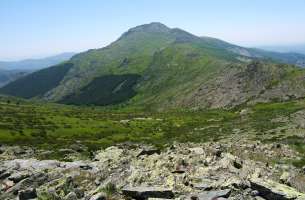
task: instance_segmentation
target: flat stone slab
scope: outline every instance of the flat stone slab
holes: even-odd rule
[[[251,188],[258,191],[259,192],[259,196],[261,196],[268,200],[275,200],[273,199],[280,200],[305,200],[305,194],[299,192],[295,189],[286,185],[275,182],[271,180],[265,180],[258,178],[254,178],[250,179]]]
[[[230,189],[226,189],[224,190],[218,190],[208,191],[202,192],[198,194],[198,200],[213,200],[225,197],[229,197],[231,191]]]
[[[201,200],[216,200],[225,199],[230,196],[231,192],[230,188],[225,190],[216,190],[206,191],[194,194],[191,195],[186,198],[188,200],[194,200],[192,199]]]
[[[129,186],[125,187],[122,190],[123,195],[126,196],[131,197],[138,200],[145,200],[149,198],[161,198],[170,199],[174,198],[174,194],[171,189],[160,187],[149,187],[145,186],[133,187],[127,187]]]

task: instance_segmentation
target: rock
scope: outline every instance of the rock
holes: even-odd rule
[[[237,159],[233,161],[233,166],[238,169],[241,169],[242,167],[242,161],[238,159]]]
[[[205,200],[215,200],[223,197],[225,198],[230,196],[231,191],[230,189],[227,189],[223,190],[215,190],[202,192],[196,195],[194,195],[190,198],[192,199]]]
[[[273,199],[280,200],[288,200],[305,198],[305,194],[299,192],[295,189],[286,185],[275,182],[271,180],[265,180],[258,178],[253,178],[251,179],[250,180],[251,188],[258,191],[259,192],[259,196],[261,196],[268,200],[275,200]]]
[[[18,192],[18,196],[19,200],[26,200],[33,199],[37,197],[36,190],[32,188],[27,188],[29,189],[22,190]]]
[[[59,161],[53,160],[44,160],[40,161],[35,159],[14,159],[16,160],[12,160],[4,162],[4,166],[8,168],[9,169],[11,168],[17,170],[27,170],[31,169],[40,171],[48,169],[53,169],[57,167],[59,167],[60,163]]]
[[[72,192],[68,193],[65,197],[64,200],[77,200],[78,199],[76,194],[74,193],[76,192]]]
[[[95,157],[95,160],[103,162],[106,162],[110,160],[115,161],[119,160],[121,156],[123,153],[123,149],[117,148],[119,147],[111,146],[113,147],[109,147],[103,151],[99,152]]]
[[[169,200],[171,199],[159,198],[148,198],[148,200]]]
[[[280,179],[281,183],[291,186],[290,182],[291,178],[291,174],[289,172],[285,172],[281,175]]]
[[[89,200],[106,200],[107,198],[106,197],[107,195],[105,193],[101,192],[99,193],[98,193],[92,196]]]
[[[18,194],[18,191],[25,190],[28,188],[35,188],[39,186],[48,181],[47,176],[46,174],[41,173],[37,173],[27,178],[22,180],[9,189],[8,188],[7,193],[16,194],[14,195]]]
[[[140,186],[138,187],[124,187],[122,190],[123,195],[129,197],[131,197],[138,200],[144,200],[150,198],[165,198],[172,199],[174,196],[174,194],[172,190],[167,188],[157,187],[152,187]]]
[[[160,154],[161,153],[160,149],[149,147],[151,148],[145,148],[141,150],[137,156],[138,157],[143,155],[147,155]]]
[[[193,188],[201,190],[206,190],[211,189],[211,188],[210,184],[204,183],[195,183],[197,184],[193,184]]]
[[[14,182],[15,183],[16,183],[30,176],[29,172],[25,171],[21,171],[23,172],[16,172],[9,176],[8,179]]]
[[[0,179],[4,179],[10,176],[12,174],[10,172],[6,171],[4,171],[4,172],[0,174]]]
[[[203,155],[204,153],[204,149],[200,147],[196,147],[194,148],[190,148],[190,151],[195,154],[199,155]]]
[[[186,166],[180,165],[176,167],[175,170],[172,171],[172,173],[182,174],[188,171],[188,168]]]
[[[13,181],[5,180],[7,181],[3,181],[2,184],[2,188],[3,190],[7,190],[12,187],[14,186],[14,182]]]

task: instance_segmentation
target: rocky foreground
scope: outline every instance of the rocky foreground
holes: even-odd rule
[[[61,151],[70,152],[69,156],[75,158],[74,162],[65,162],[54,160],[37,160],[35,155],[48,153],[29,148],[1,146],[0,176],[1,190],[0,200],[15,199],[26,200],[30,199],[49,200],[79,200],[130,199],[174,199],[207,200],[243,200],[287,200],[294,199],[305,200],[305,168],[301,169],[296,168],[284,161],[298,158],[298,154],[285,145],[279,144],[264,144],[257,142],[241,141],[229,145],[225,143],[185,144],[174,144],[162,150],[143,145],[121,145],[110,147],[95,153],[92,158],[83,160],[77,159],[77,151],[69,148]],[[278,158],[281,162],[275,162]]]

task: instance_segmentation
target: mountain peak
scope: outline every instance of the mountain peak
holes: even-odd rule
[[[129,35],[133,33],[142,32],[159,33],[166,33],[170,32],[171,29],[165,25],[159,22],[152,22],[152,23],[140,25],[130,29],[121,36],[123,37]]]

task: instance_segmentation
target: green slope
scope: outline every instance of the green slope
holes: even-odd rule
[[[0,89],[0,93],[4,94],[21,97],[25,98],[29,98],[41,96],[53,88],[54,88],[59,85],[60,81],[61,81],[68,71],[74,65],[70,63],[65,63],[60,65],[41,70],[33,73],[27,76],[21,78],[7,85]]]
[[[116,104],[123,102],[133,97],[136,93],[133,88],[133,87],[137,82],[140,76],[136,74],[125,74],[123,75],[108,75],[96,78],[90,84],[83,88],[81,90],[79,93],[75,93],[67,97],[60,102],[62,103],[80,105],[102,105],[100,106]]]

